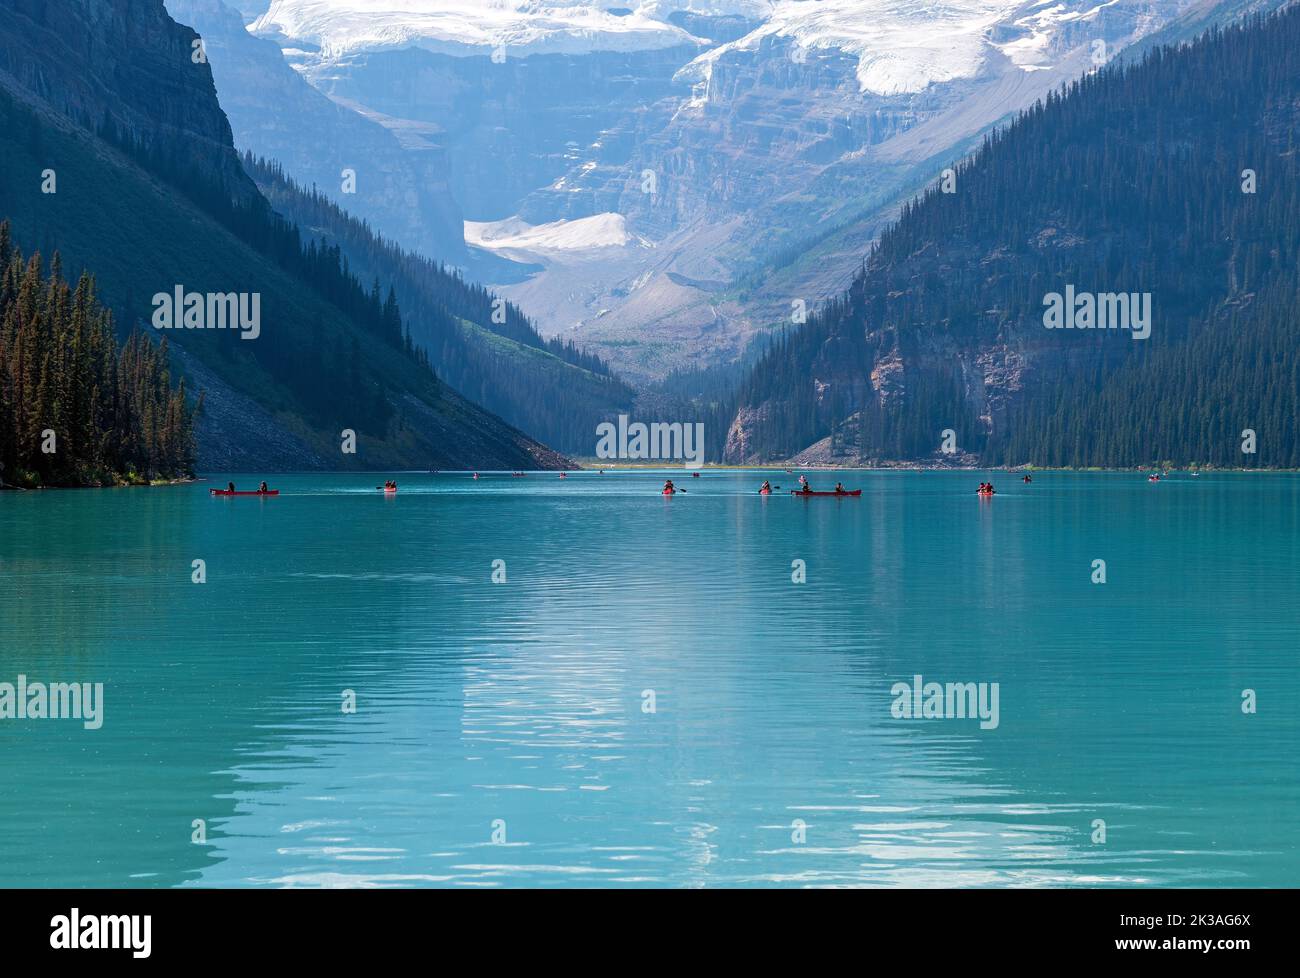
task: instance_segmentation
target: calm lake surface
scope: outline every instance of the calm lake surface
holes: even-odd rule
[[[249,490],[265,475],[219,475],[188,487],[0,494],[0,682],[104,682],[103,728],[87,731],[79,720],[0,719],[0,884],[24,886],[670,886],[1293,885],[1300,876],[1300,476],[1281,474],[1174,475],[1154,486],[1137,474],[992,474],[999,495],[985,501],[972,492],[985,473],[813,473],[817,487],[862,486],[861,499],[758,497],[759,472],[671,473],[688,494],[662,498],[662,472],[492,475],[275,476],[278,499],[211,499],[207,487],[233,480]],[[892,685],[923,681],[999,683],[998,727],[970,719],[896,719]],[[401,484],[393,499],[374,490],[388,476]],[[191,583],[193,560],[206,561],[206,584]],[[1243,690],[1255,690],[1257,713],[1243,713]],[[1095,559],[1105,560],[1106,584],[1092,584]],[[805,562],[807,583],[792,583],[794,560]],[[766,475],[788,490],[795,477],[775,470]],[[206,843],[194,843],[194,820],[205,819]],[[506,583],[492,583],[494,561],[504,561]]]

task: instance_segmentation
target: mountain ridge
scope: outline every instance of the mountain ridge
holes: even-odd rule
[[[963,455],[990,464],[1135,466],[1155,463],[1295,466],[1300,454],[1294,435],[1295,388],[1284,379],[1295,369],[1294,338],[1280,297],[1293,293],[1300,206],[1294,193],[1297,159],[1287,140],[1297,124],[1295,94],[1300,88],[1300,7],[1278,15],[1252,17],[1244,26],[1213,30],[1189,46],[1152,49],[1136,64],[1121,63],[1086,77],[1028,110],[956,168],[954,193],[931,186],[881,237],[851,289],[783,339],[744,381],[721,453],[731,462],[800,456],[817,443],[820,461],[945,463],[941,431],[952,430]],[[1044,330],[1044,307],[1051,294],[1076,289],[1081,293],[1151,294],[1155,310],[1149,338],[1138,341],[1114,330]],[[1242,453],[1244,430],[1268,431],[1268,452]]]
[[[26,250],[61,251],[67,268],[90,270],[123,328],[149,322],[153,309],[148,297],[181,288],[199,293],[259,294],[265,321],[253,343],[230,331],[186,330],[167,334],[181,370],[188,363],[205,372],[214,407],[198,418],[199,463],[261,468],[568,467],[570,463],[447,388],[403,342],[398,308],[374,291],[368,295],[333,254],[301,242],[297,230],[272,214],[235,154],[206,63],[191,59],[195,34],[168,18],[160,0],[114,0],[89,4],[72,0],[59,8],[60,30],[73,39],[98,31],[94,43],[112,49],[117,60],[143,69],[126,75],[118,109],[94,119],[95,102],[85,99],[86,76],[61,77],[58,61],[31,47],[42,35],[27,15],[45,15],[22,0],[4,0],[12,17],[0,19],[0,117],[0,215],[11,218],[15,240]],[[220,137],[209,141],[173,140],[173,117]],[[130,114],[158,90],[184,92],[189,100]],[[340,450],[343,429],[356,430],[357,453]],[[150,38],[167,40],[141,53],[132,46]],[[216,411],[219,393],[229,394],[230,411]],[[40,80],[40,92],[30,91],[19,79]]]

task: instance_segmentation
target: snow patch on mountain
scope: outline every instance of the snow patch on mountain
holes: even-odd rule
[[[502,253],[540,257],[557,253],[588,251],[612,247],[621,248],[629,246],[651,247],[650,243],[628,231],[624,215],[607,212],[580,219],[561,220],[540,225],[531,225],[516,217],[494,222],[465,222],[465,239],[467,244]]]
[[[679,81],[707,85],[718,59],[781,39],[795,58],[816,50],[838,50],[858,59],[857,78],[862,93],[890,96],[919,92],[932,85],[976,76],[989,57],[1006,58],[1028,72],[1050,67],[1053,39],[1068,26],[1097,19],[1099,12],[1127,0],[710,0],[271,0],[269,9],[249,27],[251,32],[275,38],[285,49],[309,49],[326,61],[360,52],[413,47],[459,56],[499,53],[515,57],[546,53],[586,54],[598,51],[634,51],[693,45],[703,52],[678,72]],[[676,14],[745,18],[758,26],[743,37],[718,46],[674,23]]]
[[[1021,36],[995,46],[1015,64],[1025,70],[1043,70],[1050,67],[1050,48],[1052,39],[1068,24],[1095,22],[1103,10],[1120,4],[1121,0],[1105,0],[1095,3],[1086,3],[1072,7],[1066,3],[1049,0],[1038,0],[1029,14],[1011,19],[1011,25],[1021,32]]]
[[[918,92],[932,84],[976,76],[988,54],[987,32],[1021,5],[1022,0],[819,0],[781,0],[762,25],[740,39],[709,50],[679,72],[682,81],[707,82],[718,59],[736,51],[754,51],[771,38],[789,39],[794,58],[813,50],[835,49],[859,58],[857,77],[862,92],[886,96]]]
[[[268,9],[248,27],[253,33],[275,38],[283,48],[312,53],[326,62],[360,52],[413,47],[459,56],[503,53],[509,57],[562,53],[622,52],[694,45],[702,52],[678,73],[679,81],[707,85],[717,60],[735,52],[751,52],[776,39],[787,43],[793,58],[817,50],[838,50],[858,59],[857,78],[862,93],[890,96],[920,92],[931,85],[975,77],[990,57],[1007,59],[1027,72],[1051,67],[1054,41],[1063,30],[1095,20],[1105,8],[1126,6],[1134,0],[270,0]],[[742,17],[758,25],[740,39],[718,45],[679,26],[678,13],[702,17]],[[1186,0],[1167,0],[1174,7],[1186,6]],[[1153,27],[1162,19],[1151,15]]]
[[[762,17],[773,7],[767,0],[502,0],[273,0],[268,10],[248,28],[254,33],[278,38],[285,45],[318,47],[326,58],[358,52],[413,47],[459,56],[485,55],[503,48],[507,56],[658,49],[684,44],[702,45],[707,43],[667,20],[673,13]]]

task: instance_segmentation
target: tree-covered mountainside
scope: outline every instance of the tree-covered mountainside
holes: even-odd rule
[[[438,376],[466,396],[560,450],[590,454],[597,425],[631,406],[635,392],[613,374],[602,360],[559,338],[543,339],[520,310],[441,263],[403,249],[375,233],[367,224],[352,217],[315,188],[305,189],[286,176],[279,164],[244,154],[244,166],[274,209],[317,238],[324,248],[338,250],[352,272],[368,279],[377,278],[401,295],[401,308],[413,345],[426,351]]]
[[[434,376],[425,354],[407,343],[399,297],[357,277],[336,247],[324,247],[273,211],[243,170],[216,98],[208,65],[192,56],[195,35],[166,16],[160,0],[71,1],[53,8],[14,4],[0,31],[0,218],[11,218],[14,238],[26,248],[61,252],[66,268],[93,272],[101,296],[123,330],[150,324],[156,296],[182,288],[186,293],[259,296],[261,324],[256,340],[245,340],[237,329],[176,329],[167,333],[176,370],[190,379],[190,392],[205,391],[205,409],[197,419],[198,465],[211,468],[459,467],[522,468],[562,466],[566,461],[471,402]],[[38,47],[56,43],[97,57],[47,57]],[[357,433],[357,452],[343,451],[345,428]]]
[[[0,484],[27,486],[104,484],[180,477],[192,474],[194,455],[192,413],[183,382],[174,390],[170,382],[166,344],[156,345],[136,332],[119,348],[110,313],[97,302],[93,278],[83,273],[74,290],[63,278],[58,254],[54,256],[47,276],[39,253],[26,259],[13,244],[8,223],[0,222]]]
[[[1150,50],[1140,62],[1101,69],[1053,95],[986,140],[974,156],[904,209],[900,220],[883,234],[849,291],[779,341],[743,384],[724,451],[729,460],[791,457],[811,447],[823,461],[939,459],[943,430],[954,430],[961,457],[993,464],[1125,466],[1153,463],[1300,466],[1294,418],[1300,407],[1300,321],[1294,311],[1300,280],[1300,188],[1295,136],[1300,122],[1300,8],[1207,33],[1191,45]],[[1047,329],[1044,320],[1046,298],[1071,286],[1076,293],[1151,294],[1150,337],[1138,340],[1128,329]],[[1257,454],[1242,453],[1246,428],[1257,433]]]

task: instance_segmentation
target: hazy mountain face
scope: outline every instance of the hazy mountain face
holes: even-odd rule
[[[435,376],[423,355],[404,344],[402,309],[344,269],[336,254],[302,243],[313,232],[276,219],[239,158],[200,37],[167,15],[162,0],[70,0],[59,4],[8,3],[0,24],[0,212],[11,224],[14,241],[26,252],[59,253],[67,269],[89,272],[116,322],[168,344],[172,377],[185,376],[189,393],[203,390],[204,406],[196,425],[199,467],[282,469],[408,466],[509,468],[556,467],[570,463],[462,397]],[[461,310],[486,305],[489,297],[447,277],[437,298]],[[343,449],[343,429],[362,439],[360,452]]]
[[[177,21],[193,28],[202,36],[222,109],[230,120],[236,148],[279,162],[300,184],[316,187],[384,235],[413,250],[452,262],[464,259],[462,216],[447,183],[448,161],[437,134],[408,131],[399,134],[320,93],[288,65],[275,43],[247,34],[241,14],[222,0],[166,0],[168,11]]]
[[[979,133],[1205,0],[1066,0],[1051,4],[1010,0],[616,0],[612,2],[425,0],[275,0],[248,29],[277,43],[304,79],[336,101],[366,114],[400,137],[436,141],[447,153],[449,191],[467,221],[472,245],[543,270],[521,282],[508,273],[495,279],[543,330],[589,344],[634,379],[736,357],[755,334],[789,319],[799,301],[810,307],[845,286],[886,211],[904,193],[930,180]]]

